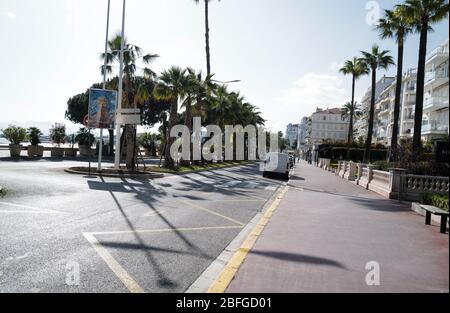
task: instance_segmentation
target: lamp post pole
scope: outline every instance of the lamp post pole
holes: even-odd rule
[[[123,70],[124,48],[125,19],[126,5],[126,0],[123,0],[122,26],[121,35],[120,63],[119,77],[118,98],[118,102],[116,113],[116,123],[115,158],[115,169],[118,170],[120,169],[120,161],[121,153],[120,140],[121,126],[119,117],[122,106],[122,101],[123,85],[122,87],[123,79]]]
[[[108,0],[107,11],[106,33],[105,44],[104,66],[103,69],[103,88],[105,91],[106,87],[106,74],[107,60],[108,44],[109,28],[110,8],[110,0]],[[98,171],[101,171],[102,165],[103,144],[103,128],[101,128],[100,131],[99,153],[98,158]]]

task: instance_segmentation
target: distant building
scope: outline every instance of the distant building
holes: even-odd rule
[[[363,97],[360,104],[363,112],[363,116],[356,121],[354,127],[354,133],[355,139],[362,136],[364,139],[364,141],[367,136],[368,128],[368,123],[370,111],[371,97],[371,93],[372,89],[370,87],[366,93]],[[384,76],[376,83],[375,94],[375,103],[378,102],[383,91],[388,87],[395,81],[395,77],[388,77]],[[374,129],[372,140],[372,142],[377,142],[377,135],[375,129],[375,124]],[[377,118],[376,113],[374,119],[376,123]]]
[[[307,132],[307,142],[309,146],[321,144],[327,142],[346,142],[348,134],[349,120],[343,120],[341,116],[341,110],[338,108],[329,109],[325,110],[318,108],[315,113],[312,114],[308,121]]]
[[[298,132],[298,148],[304,147],[306,145],[307,141],[307,129],[308,119],[307,117],[303,117],[301,120]]]
[[[299,131],[299,124],[288,124],[286,130],[286,135],[285,137],[289,142],[290,147],[292,148],[297,146],[298,135]]]
[[[374,138],[373,143],[377,143],[389,146],[393,135],[394,113],[395,103],[396,81],[394,81],[391,85],[387,86],[381,93],[376,103],[374,127]],[[399,127],[399,138],[407,138],[411,136],[411,130],[414,126],[414,118],[413,113],[415,105],[416,83],[416,75],[417,73],[415,69],[409,69],[402,78],[402,90],[400,106]]]

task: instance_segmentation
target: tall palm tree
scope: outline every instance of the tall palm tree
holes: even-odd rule
[[[412,32],[412,27],[409,25],[401,11],[401,10],[398,6],[393,10],[385,10],[385,14],[384,18],[380,19],[376,28],[379,32],[381,39],[392,38],[396,40],[398,47],[397,67],[396,86],[394,108],[394,119],[390,149],[389,160],[391,162],[397,161],[398,157],[398,140],[399,124],[401,101],[403,70],[404,42],[408,34]]]
[[[153,92],[156,99],[161,100],[167,100],[171,102],[171,105],[169,119],[169,127],[168,131],[178,123],[178,102],[186,96],[186,87],[189,82],[188,76],[186,74],[187,70],[176,66],[162,72],[159,78],[159,81],[155,87]],[[175,167],[174,161],[170,154],[170,149],[175,139],[166,134],[165,164],[166,167],[171,168]]]
[[[352,93],[351,106],[356,106],[355,99],[355,90],[356,80],[360,77],[369,73],[368,65],[360,58],[354,57],[353,60],[347,60],[344,65],[339,71],[345,75],[352,75]],[[350,147],[353,137],[353,114],[350,117],[350,123],[351,131],[349,131],[348,138],[347,142]],[[348,151],[349,154],[349,148]]]
[[[144,54],[141,48],[135,45],[128,43],[126,38],[124,38],[123,80],[124,90],[123,98],[121,100],[124,108],[130,108],[136,105],[138,99],[142,100],[145,95],[141,86],[134,84],[134,78],[138,68],[137,62],[141,62],[147,65],[160,56],[156,54]],[[122,39],[121,34],[117,33],[108,42],[109,49],[107,53],[102,53],[100,57],[102,60],[106,60],[106,65],[101,66],[102,75],[106,70],[107,75],[113,73],[113,64],[120,64],[120,52]],[[135,131],[136,129],[134,125],[125,125],[125,130],[123,136],[124,140],[127,142],[126,161],[128,168],[134,168],[135,159],[136,159],[135,147],[137,147],[135,140]],[[146,78],[153,79],[156,75],[150,68],[146,67],[141,70]],[[113,130],[110,130],[110,143],[113,136]]]
[[[211,75],[211,71],[210,54],[209,32],[209,2],[212,0],[202,0],[204,1],[205,21],[205,38],[206,46],[205,44],[206,53],[207,73],[208,76]],[[197,4],[201,1],[199,0],[194,0]]]
[[[423,109],[425,74],[425,69],[427,49],[428,32],[432,30],[432,25],[444,20],[449,15],[449,4],[447,0],[406,0],[404,5],[399,5],[399,10],[409,24],[413,27],[415,32],[420,33],[419,54],[417,72],[417,88],[416,93],[415,116],[413,143],[413,148],[417,149],[421,149],[421,134]]]
[[[341,109],[341,116],[343,120],[348,120],[349,122],[349,126],[347,143],[348,149],[351,145],[353,138],[353,132],[354,120],[355,120],[363,115],[363,113],[360,105],[356,102],[347,102]],[[346,156],[349,158],[349,155]]]
[[[375,102],[377,75],[377,69],[388,69],[389,66],[394,64],[392,56],[389,55],[390,51],[386,50],[380,50],[377,44],[372,46],[371,52],[361,51],[364,61],[370,69],[372,75],[371,94],[371,101],[369,117],[368,126],[368,131],[366,141],[365,151],[364,156],[364,162],[370,161],[370,153],[372,142],[373,129],[375,108]]]

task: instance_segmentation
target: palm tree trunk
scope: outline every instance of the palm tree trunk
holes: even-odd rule
[[[114,129],[110,129],[108,130],[109,134],[109,156],[113,156],[114,154]]]
[[[205,28],[206,52],[207,72],[207,76],[211,75],[210,56],[209,36],[209,0],[204,0],[205,4]]]
[[[170,153],[170,149],[175,140],[176,139],[170,136],[170,131],[178,122],[178,100],[179,99],[175,98],[171,101],[171,107],[170,111],[169,124],[168,135],[166,139],[167,145],[166,144],[165,155],[165,166],[169,168],[174,168],[174,161],[171,156]]]
[[[352,142],[353,136],[353,120],[354,112],[350,112],[350,121],[348,134],[347,143],[347,158],[349,161],[350,157],[350,146]],[[353,107],[355,107],[355,91],[356,77],[354,73],[352,76],[352,97],[351,102]]]
[[[421,149],[421,133],[423,113],[424,88],[425,78],[425,67],[427,48],[428,21],[423,21],[421,28],[420,36],[419,55],[417,75],[417,87],[416,94],[415,115],[414,130],[413,141],[413,149]]]
[[[371,101],[369,117],[368,126],[368,131],[366,140],[366,144],[363,163],[367,163],[370,162],[370,153],[372,142],[372,138],[373,132],[375,107],[376,77],[376,68],[372,68],[372,80]]]
[[[396,90],[395,96],[394,111],[394,121],[392,130],[392,134],[389,161],[394,162],[398,160],[398,144],[399,122],[400,112],[402,84],[403,70],[403,61],[404,47],[403,38],[399,38],[398,47],[397,75]]]

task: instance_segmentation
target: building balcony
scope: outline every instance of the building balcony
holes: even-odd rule
[[[422,135],[442,134],[443,135],[448,134],[449,125],[443,125],[438,122],[433,120],[429,121],[425,120],[422,124]]]
[[[436,87],[446,83],[448,83],[449,78],[448,73],[441,71],[438,72],[432,71],[426,73],[425,80],[425,86],[428,87]]]
[[[435,111],[443,108],[448,107],[449,103],[449,99],[445,97],[429,97],[424,100],[424,104],[423,109],[426,110]]]
[[[440,64],[449,58],[449,51],[448,46],[442,46],[437,48],[432,51],[427,55],[426,62],[427,66],[428,66],[432,64]]]

